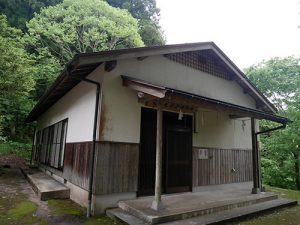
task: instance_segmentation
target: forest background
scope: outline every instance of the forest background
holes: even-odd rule
[[[15,154],[29,159],[30,155],[34,124],[25,124],[25,118],[38,100],[51,85],[65,65],[76,53],[91,52],[124,48],[160,45],[166,44],[166,38],[159,23],[160,17],[160,12],[155,0],[0,0],[0,125],[0,154]],[[263,182],[270,185],[285,188],[300,190],[300,94],[300,58],[292,57],[280,58],[275,57],[264,61],[243,70],[250,79],[275,105],[279,109],[278,114],[289,118],[293,122],[288,124],[286,128],[260,137]],[[262,121],[261,130],[267,129],[276,125],[266,121]]]

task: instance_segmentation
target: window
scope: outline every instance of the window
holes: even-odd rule
[[[67,120],[64,120],[45,128],[41,131],[37,132],[37,149],[39,149],[38,154],[38,156],[39,154],[38,161],[36,156],[36,160],[43,164],[48,165],[55,168],[61,169],[63,166],[65,146],[66,133],[67,129]],[[40,146],[39,148],[38,146],[39,144]]]

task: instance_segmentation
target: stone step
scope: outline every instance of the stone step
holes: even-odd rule
[[[123,210],[147,223],[151,224],[155,224],[185,219],[214,213],[222,211],[251,205],[273,200],[278,199],[278,195],[273,193],[262,193],[260,194],[250,195],[241,197],[224,200],[209,202],[202,203],[201,201],[197,202],[192,202],[189,204],[184,204],[184,207],[174,206],[178,208],[169,211],[170,207],[165,209],[158,212],[152,209],[148,205],[146,208],[144,203],[140,208],[137,200],[127,201],[123,201],[119,202],[118,206]],[[163,204],[168,204],[168,197],[163,200]],[[170,197],[171,204],[177,204],[172,199],[172,197]]]
[[[32,186],[33,189],[38,195],[41,200],[58,199],[62,199],[69,198],[70,196],[70,189],[47,174],[39,170],[35,169],[29,169],[25,170],[21,170],[29,182]]]
[[[167,225],[200,225],[219,224],[223,224],[226,222],[234,221],[236,220],[245,218],[256,215],[260,215],[266,212],[285,207],[293,206],[297,205],[297,201],[282,198],[277,199],[248,206],[236,208],[231,210],[227,210],[203,216],[195,217],[183,220],[174,221],[165,223],[162,224]]]
[[[210,214],[175,221],[163,223],[158,224],[171,225],[199,225],[218,224],[222,224],[225,222],[229,222],[234,220],[241,219],[247,217],[264,213],[264,212],[274,210],[280,208],[297,205],[297,201],[282,198],[278,198],[280,199],[276,199],[247,206],[230,209]],[[146,225],[150,224],[146,222],[119,208],[107,210],[106,214],[110,217],[114,219],[122,220],[130,225]]]
[[[119,208],[116,208],[112,209],[106,210],[106,215],[111,218],[115,220],[120,220],[127,223],[127,224],[132,225],[149,225],[149,223],[147,223],[144,221],[136,217],[131,214],[130,214]]]

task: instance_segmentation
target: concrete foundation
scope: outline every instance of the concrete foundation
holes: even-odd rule
[[[227,189],[234,190],[239,190],[243,189],[245,190],[249,190],[249,193],[251,193],[251,189],[253,186],[253,182],[251,181],[249,182],[231,183],[218,185],[214,185],[200,186],[194,187],[192,188],[192,192],[196,192],[211,191],[216,191],[229,190]]]
[[[103,195],[93,195],[93,206],[92,211],[94,215],[100,215],[104,214],[106,209],[109,208],[114,208],[118,206],[118,202],[124,200],[136,199],[136,192],[128,192],[126,193],[118,193]]]
[[[28,180],[32,186],[34,191],[37,193],[41,200],[56,199],[61,198],[59,199],[69,198],[70,194],[70,189],[64,185],[57,181],[47,174],[41,171],[37,170],[25,170],[23,172]]]

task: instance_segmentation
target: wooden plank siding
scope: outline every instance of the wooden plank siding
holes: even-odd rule
[[[198,159],[198,151],[199,147],[193,147],[193,187],[208,185],[213,185],[230,183],[252,181],[252,150],[234,149],[225,149],[209,148],[208,151],[209,155],[209,159]]]
[[[88,191],[89,174],[90,166],[89,168],[90,162],[90,156],[92,148],[92,142],[82,142],[80,143],[66,143],[65,149],[63,170],[59,170],[42,164],[40,166],[70,182]]]
[[[95,164],[96,171],[94,179],[94,194],[105,194],[127,192],[137,192],[138,174],[139,150],[139,144],[131,143],[105,142],[97,142],[96,166]]]

